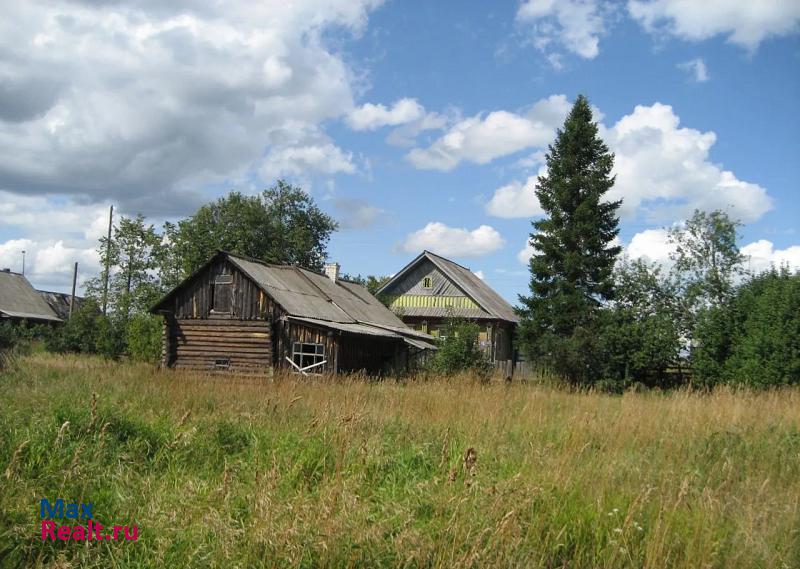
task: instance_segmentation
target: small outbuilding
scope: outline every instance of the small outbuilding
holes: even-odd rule
[[[31,323],[37,323],[56,324],[62,321],[51,307],[33,287],[24,275],[3,268],[0,272],[0,321],[27,321]]]
[[[150,311],[164,317],[163,348],[163,365],[174,368],[244,372],[271,373],[275,367],[307,374],[363,371],[372,375],[406,370],[423,351],[435,349],[434,338],[409,328],[361,285],[339,278],[337,264],[326,265],[326,275],[293,266],[275,265],[219,250],[211,259],[158,302]]]

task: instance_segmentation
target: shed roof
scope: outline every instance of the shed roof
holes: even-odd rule
[[[464,314],[459,316],[470,318],[485,318],[489,317],[516,323],[520,321],[510,304],[469,269],[429,251],[424,251],[402,269],[378,291],[378,294],[391,293],[392,288],[403,279],[406,274],[426,259],[432,263],[461,290],[486,312],[482,316],[478,310],[475,314]],[[412,309],[404,309],[408,315],[433,316],[433,314],[416,314],[417,308]],[[414,311],[413,315],[410,311]]]
[[[39,320],[57,322],[61,320],[25,277],[18,273],[2,270],[0,274],[0,317],[21,318],[32,320]]]
[[[367,325],[356,323],[346,323],[325,321],[317,319],[296,317],[289,316],[289,320],[322,327],[358,335],[373,336],[397,339],[402,339],[410,345],[420,349],[428,349],[435,350],[438,348],[430,342],[434,339],[426,334],[425,334],[405,328],[393,331],[389,329],[371,325]]]

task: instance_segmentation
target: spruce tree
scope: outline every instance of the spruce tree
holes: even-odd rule
[[[542,365],[575,383],[596,381],[601,335],[601,303],[613,297],[613,268],[621,247],[610,245],[619,232],[617,211],[622,201],[607,201],[602,198],[613,186],[614,178],[611,174],[614,156],[599,137],[588,99],[580,94],[546,157],[547,174],[539,177],[536,195],[545,214],[544,218],[534,221],[530,240],[534,253],[530,261],[530,296],[520,296],[522,320],[519,331],[520,346],[533,363]]]

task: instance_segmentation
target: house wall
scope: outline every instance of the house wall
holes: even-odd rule
[[[479,327],[478,341],[483,351],[491,361],[513,360],[513,340],[514,324],[508,322],[495,320],[480,320],[475,322]],[[444,334],[447,324],[447,318],[430,318],[403,316],[402,320],[409,326],[417,330],[425,332],[437,337]]]
[[[265,373],[270,374],[272,370],[272,353],[271,326],[267,321],[226,319],[180,319],[165,319],[164,330],[164,364],[180,369]]]
[[[220,259],[190,281],[175,295],[167,309],[171,313],[165,314],[162,352],[164,365],[182,369],[213,370],[271,373],[273,361],[272,321],[276,308],[273,302],[245,275],[224,259]],[[214,282],[219,274],[232,276],[230,312],[220,314],[213,311]]]
[[[276,363],[280,368],[290,371],[297,370],[286,358],[293,359],[293,343],[323,344],[325,364],[313,372],[332,374],[334,373],[364,371],[370,375],[385,373],[404,367],[406,352],[404,341],[386,338],[348,334],[307,325],[297,322],[283,320],[276,324]]]
[[[400,281],[394,284],[389,290],[385,291],[385,296],[391,299],[403,295],[436,296],[465,297],[464,293],[457,287],[443,274],[439,270],[433,263],[426,259],[421,262]],[[423,279],[427,276],[431,277],[432,281],[432,285],[429,289],[423,286]]]

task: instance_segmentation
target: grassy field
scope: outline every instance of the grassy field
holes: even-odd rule
[[[737,392],[605,395],[567,392],[530,385],[477,385],[466,380],[426,383],[279,380],[269,382],[163,372],[147,366],[105,362],[100,359],[35,355],[22,360],[18,370],[0,377],[0,567],[471,567],[800,568],[800,390],[759,393]],[[93,502],[96,522],[139,525],[139,541],[43,542],[40,537],[39,500]]]

